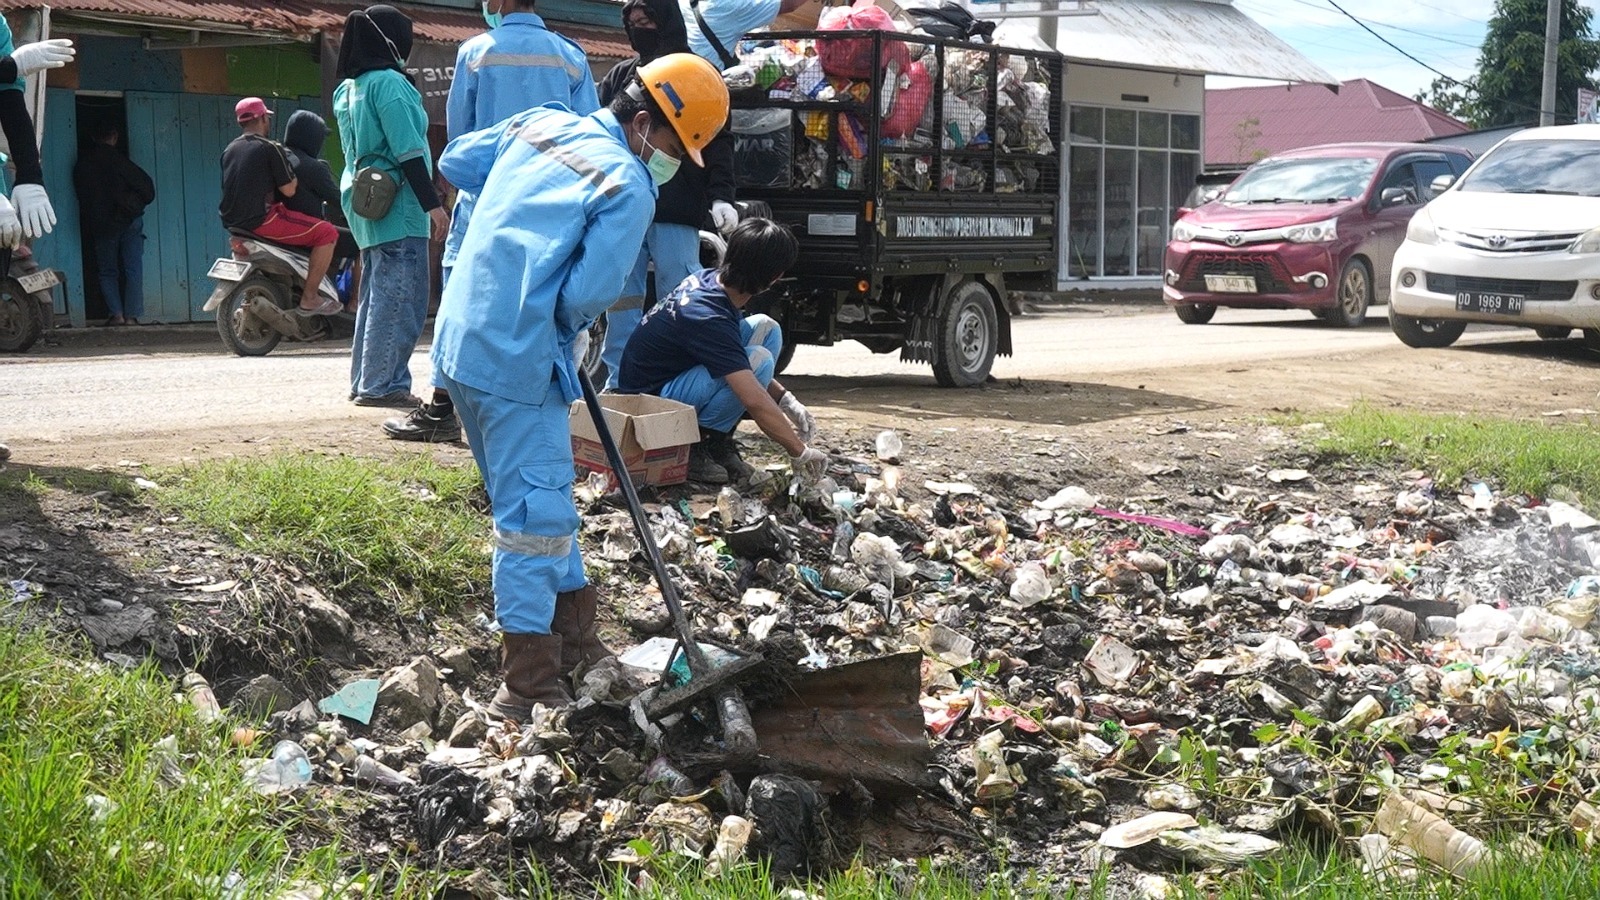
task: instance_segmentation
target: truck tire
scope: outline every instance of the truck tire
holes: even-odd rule
[[[791,338],[785,336],[778,356],[775,361],[774,376],[783,374],[791,362],[798,344]]]
[[[227,348],[238,356],[253,357],[265,356],[279,344],[282,338],[281,334],[243,307],[253,297],[263,297],[283,309],[289,309],[292,301],[286,288],[277,281],[260,275],[254,275],[242,282],[217,308],[217,325],[219,334]]]
[[[1450,346],[1463,334],[1467,323],[1463,321],[1443,319],[1423,319],[1399,314],[1390,310],[1389,317],[1392,330],[1403,343],[1414,348],[1442,348]]]
[[[976,281],[965,281],[952,290],[939,320],[932,364],[937,383],[944,387],[968,387],[982,384],[988,377],[998,350],[998,319],[992,296],[984,285]]]
[[[25,292],[15,278],[0,278],[0,352],[19,353],[27,350],[41,337],[44,327],[44,317],[41,305],[36,297]]]

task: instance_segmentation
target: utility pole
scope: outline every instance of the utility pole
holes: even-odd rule
[[[1547,7],[1542,88],[1540,110],[1540,126],[1547,126],[1555,124],[1558,60],[1562,4],[1563,0],[1548,0]]]

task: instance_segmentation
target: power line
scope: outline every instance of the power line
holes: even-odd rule
[[[1372,29],[1366,23],[1343,8],[1334,0],[1327,0],[1328,4],[1373,36],[1397,52],[1419,65],[1438,75],[1449,84],[1463,87],[1475,93],[1482,94],[1481,89],[1474,83],[1455,78],[1424,62]],[[1536,106],[1530,106],[1510,100],[1503,100],[1506,104],[1543,115],[1547,112]]]
[[[1473,49],[1480,49],[1482,43],[1474,44],[1454,39],[1431,34],[1410,28],[1376,20],[1370,20],[1371,25],[1418,36],[1431,40],[1443,43],[1448,43]],[[1300,5],[1319,10],[1325,9],[1321,5],[1310,0],[1292,0]]]

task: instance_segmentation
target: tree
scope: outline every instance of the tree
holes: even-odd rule
[[[1538,122],[1542,87],[1547,0],[1496,0],[1495,12],[1488,25],[1471,88],[1451,83],[1450,79],[1437,79],[1416,99],[1461,119],[1478,128]],[[1600,64],[1600,40],[1594,39],[1591,29],[1592,10],[1575,0],[1562,0],[1556,100],[1556,122],[1574,121],[1578,88],[1596,86],[1590,75]]]
[[[1267,156],[1267,152],[1258,146],[1258,142],[1262,135],[1260,119],[1254,115],[1238,121],[1233,127],[1232,132],[1235,143],[1235,151],[1232,161],[1238,163],[1253,163],[1259,161]]]

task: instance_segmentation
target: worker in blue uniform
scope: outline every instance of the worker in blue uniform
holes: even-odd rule
[[[736,45],[749,31],[769,25],[777,16],[792,12],[803,6],[807,0],[678,0],[687,31],[690,50],[723,69],[737,66]]]
[[[483,15],[491,30],[464,42],[458,51],[454,77],[447,100],[447,138],[452,141],[465,134],[488,127],[531,108],[555,101],[584,116],[599,109],[595,83],[585,53],[576,43],[547,28],[543,19],[534,13],[535,0],[483,0]],[[382,427],[390,439],[435,442],[460,440],[460,428],[449,393],[436,384],[431,400],[415,408],[406,417],[387,420]],[[447,285],[472,214],[474,196],[464,190],[458,194],[441,263]]]
[[[594,627],[597,596],[585,577],[576,534],[579,518],[572,500],[573,463],[568,426],[569,404],[581,394],[572,349],[591,324],[615,299],[653,215],[657,185],[671,179],[684,156],[693,160],[727,122],[728,92],[716,68],[690,54],[677,54],[639,68],[638,81],[605,109],[584,117],[553,103],[452,140],[441,159],[441,170],[454,186],[478,197],[434,326],[435,383],[449,391],[488,490],[497,532],[492,569],[496,616],[502,630],[502,683],[489,708],[494,714],[526,722],[535,703],[553,706],[571,702],[568,677],[606,654]]]

